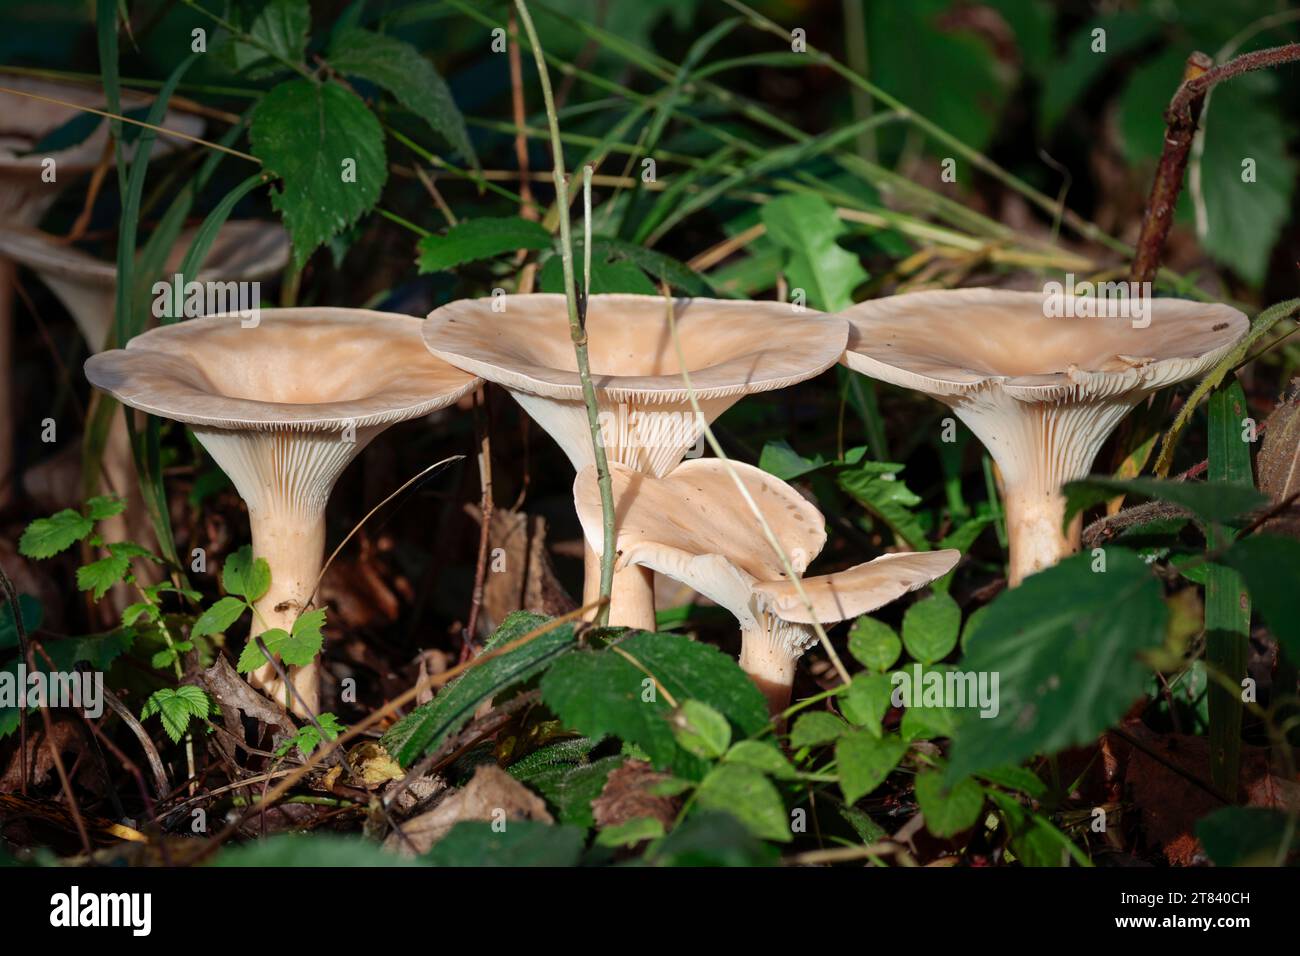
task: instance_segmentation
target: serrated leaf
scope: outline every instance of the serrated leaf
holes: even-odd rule
[[[939,593],[914,603],[905,613],[902,626],[903,644],[914,659],[925,664],[932,664],[941,660],[951,652],[957,643],[961,620],[960,609],[954,600],[946,594]]]
[[[884,672],[897,661],[902,650],[902,643],[892,628],[888,625],[868,615],[862,615],[854,623],[849,633],[848,648],[851,655],[868,669],[878,672]]]
[[[1091,555],[1077,555],[1027,578],[1020,586],[1002,593],[992,603],[969,642],[962,670],[999,674],[999,714],[985,719],[968,709],[954,736],[948,780],[955,780],[974,772],[1088,743],[1125,712],[1145,687],[1147,668],[1138,655],[1162,646],[1168,613],[1160,585],[1140,557],[1123,549],[1109,548],[1105,573],[1093,573]]]
[[[731,737],[731,729],[726,717],[709,706],[694,700],[685,700],[672,715],[673,732],[678,744],[689,752],[706,759],[717,759],[727,751]]]
[[[866,731],[856,730],[843,735],[836,740],[835,753],[841,788],[847,804],[852,804],[881,785],[902,759],[909,745],[895,734],[878,737]]]
[[[723,762],[747,766],[779,779],[795,779],[797,772],[777,746],[767,741],[753,740],[743,740],[738,742],[728,750],[723,758]]]
[[[301,63],[304,58],[310,21],[310,9],[307,0],[270,0],[254,19],[247,31],[259,43],[248,43],[232,37],[230,55],[235,69],[254,79],[266,78],[289,69],[270,54],[275,54],[291,63]]]
[[[410,44],[396,38],[357,28],[340,31],[333,39],[330,50],[330,64],[338,72],[367,80],[388,91],[404,106],[419,116],[476,170],[480,167],[464,119],[446,83],[429,60]]]
[[[780,197],[762,205],[761,217],[769,238],[786,251],[785,273],[791,287],[804,289],[809,306],[829,312],[839,311],[853,304],[852,291],[869,277],[854,254],[838,245],[836,238],[848,231],[826,199],[812,194],[794,194]]]
[[[436,748],[449,736],[457,732],[470,718],[479,705],[511,686],[530,679],[572,649],[574,639],[573,626],[565,624],[535,638],[509,653],[484,661],[439,691],[432,701],[419,707],[388,730],[381,741],[389,752],[404,768]],[[515,611],[504,620],[488,648],[508,643],[545,624],[546,617]]]
[[[1252,487],[1221,481],[1180,481],[1145,478],[1121,480],[1098,477],[1092,477],[1064,485],[1067,501],[1063,525],[1068,525],[1075,515],[1082,510],[1118,495],[1138,495],[1165,501],[1187,509],[1204,523],[1227,523],[1267,503],[1268,499]]]
[[[113,554],[78,568],[76,574],[77,583],[80,590],[91,592],[94,600],[99,601],[108,590],[123,579],[130,567],[129,558]]]
[[[100,521],[121,514],[125,511],[126,501],[118,496],[106,495],[104,496],[94,496],[87,501],[85,510],[88,518],[92,521]]]
[[[36,519],[27,526],[19,540],[19,552],[26,557],[40,559],[49,558],[63,551],[91,533],[93,529],[93,521],[72,509],[65,509],[47,518]]]
[[[208,716],[210,705],[207,696],[200,688],[190,685],[184,685],[178,688],[161,688],[151,695],[141,713],[141,719],[147,719],[155,714],[159,716],[165,731],[173,743],[178,743],[184,735],[192,718],[204,719]]]
[[[575,827],[561,825],[557,826],[531,820],[509,820],[500,831],[491,822],[459,821],[424,857],[430,865],[446,867],[575,867],[581,855],[584,842],[584,833]]]
[[[245,545],[228,557],[222,568],[222,584],[228,594],[241,596],[251,603],[263,597],[269,589],[271,579],[270,568],[265,559],[259,558],[254,559],[251,546]]]
[[[443,235],[432,235],[421,238],[418,244],[418,266],[421,274],[452,269],[464,263],[486,259],[523,249],[550,249],[555,241],[548,231],[539,223],[519,217],[482,218],[463,220],[451,228]]]
[[[256,635],[250,635],[237,664],[239,672],[249,672],[269,662],[266,657],[254,638],[260,637],[269,653],[287,665],[301,667],[310,664],[321,650],[324,639],[321,629],[325,618],[325,612],[319,609],[302,614],[294,622],[290,633],[281,628],[273,628]]]
[[[917,775],[915,782],[915,793],[919,806],[925,817],[926,828],[934,835],[942,838],[954,836],[973,825],[977,821],[984,802],[983,790],[976,781],[968,777],[949,788],[945,786],[942,772],[927,771]]]
[[[735,817],[757,836],[779,842],[789,842],[792,838],[789,819],[779,792],[763,773],[751,767],[738,764],[725,763],[715,767],[704,779],[695,793],[695,807],[701,811],[719,811],[728,813]]]
[[[224,633],[247,609],[246,603],[239,598],[228,596],[220,599],[202,612],[195,622],[191,630],[191,635],[195,637]]]
[[[278,188],[271,191],[272,206],[282,213],[292,239],[295,265],[301,268],[314,250],[357,221],[377,203],[388,175],[382,127],[358,96],[335,82],[314,83],[302,78],[277,85],[259,101],[253,112],[249,135],[252,154],[262,160],[266,171],[282,180]],[[344,181],[345,163],[352,164],[356,181]]]
[[[903,465],[870,461],[862,461],[855,467],[840,470],[836,478],[841,489],[886,523],[898,539],[915,550],[929,550],[930,546],[920,522],[910,509],[921,502],[920,497],[910,490],[898,475]]]
[[[593,256],[590,290],[592,294],[632,294],[655,295],[659,292],[638,265],[629,261],[607,262]],[[562,261],[559,256],[550,256],[543,265],[538,275],[539,288],[541,292],[562,294],[564,290],[562,270]],[[580,253],[575,250],[575,258]]]
[[[611,755],[588,764],[556,766],[524,777],[518,777],[543,796],[558,822],[587,829],[595,825],[592,803],[602,792],[610,774],[626,761],[624,755]]]
[[[800,715],[795,721],[790,737],[790,746],[794,749],[828,743],[850,730],[849,725],[833,714],[823,711],[816,711]]]

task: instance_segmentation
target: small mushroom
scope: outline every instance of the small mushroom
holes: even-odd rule
[[[68,309],[92,353],[103,350],[112,331],[116,291],[116,265],[90,255],[39,230],[19,227],[0,231],[0,255],[34,271]],[[201,271],[192,279],[222,293],[218,302],[229,302],[231,308],[237,307],[235,282],[259,282],[283,269],[288,260],[288,236],[278,224],[248,221],[227,222],[218,232]],[[121,415],[115,415],[106,438],[102,461],[103,489],[124,496],[129,503],[125,514],[105,521],[103,530],[107,541],[127,539],[149,546],[154,535],[140,496],[126,424]],[[170,284],[193,240],[194,230],[181,234],[164,269],[164,277]]]
[[[406,316],[350,308],[263,309],[256,327],[244,328],[238,315],[209,316],[154,329],[132,339],[126,346],[90,357],[85,368],[90,382],[132,408],[187,424],[232,481],[248,506],[254,553],[268,561],[273,579],[268,593],[255,604],[257,613],[249,638],[275,627],[288,629],[313,599],[325,549],[325,507],[334,483],[350,461],[387,426],[444,408],[474,389],[479,380],[438,360],[420,346],[420,320]],[[318,703],[318,673],[314,664],[289,671],[295,687],[312,711]],[[253,674],[252,682],[279,700],[287,694],[268,665]]]
[[[955,550],[892,554],[835,573],[808,578],[801,577],[827,540],[822,513],[791,486],[751,465],[730,463],[784,550],[805,594],[791,581],[727,468],[718,458],[685,461],[663,478],[640,474],[620,465],[611,465],[618,519],[618,567],[643,567],[680,582],[727,609],[737,618],[741,631],[740,665],[765,695],[773,715],[788,706],[797,659],[817,641],[813,623],[829,624],[867,613],[948,573],[961,555]],[[575,505],[589,545],[598,549],[602,539],[601,507],[594,466],[579,471],[574,488]]]
[[[1079,549],[1080,520],[1063,533],[1065,483],[1085,477],[1106,438],[1136,404],[1156,390],[1201,375],[1225,356],[1249,326],[1245,315],[1227,306],[1167,298],[1146,299],[1149,314],[1144,325],[1126,317],[1060,317],[1047,307],[1047,293],[982,289],[915,292],[861,303],[840,314],[852,327],[843,363],[876,379],[925,393],[949,406],[984,444],[1001,471],[1010,554],[1009,581],[1011,586]],[[1086,316],[1100,310],[1076,300],[1063,314]]]
[[[431,312],[424,328],[425,344],[440,358],[506,388],[531,417],[560,445],[577,471],[594,462],[594,451],[568,324],[565,296],[550,293],[456,301]],[[663,297],[604,293],[590,297],[586,316],[591,372],[601,418],[601,433],[609,462],[659,477],[673,470],[703,434],[683,382]],[[797,314],[788,303],[699,299],[675,299],[674,319],[696,397],[707,424],[747,394],[784,388],[814,376],[836,363],[848,333],[840,321],[815,313]],[[626,566],[615,576],[609,623],[647,629],[654,629],[653,579],[645,570]],[[599,587],[599,561],[590,546],[586,550],[584,604],[596,599]]]
[[[102,121],[87,138],[63,149],[37,153],[33,151],[47,136],[78,116],[92,116],[74,107],[106,109],[104,92],[96,87],[36,78],[0,70],[0,85],[17,93],[0,92],[0,224],[0,230],[35,226],[45,211],[66,187],[95,168],[102,158],[109,134],[107,120]],[[12,292],[15,264],[0,252],[0,505],[11,491],[13,411],[11,405],[12,369]],[[202,133],[204,122],[196,117],[167,112],[162,126],[194,137]],[[148,104],[149,99],[129,94],[122,96],[122,109],[131,110]],[[173,149],[175,141],[161,135],[155,142],[154,153]],[[49,102],[56,99],[73,106]]]

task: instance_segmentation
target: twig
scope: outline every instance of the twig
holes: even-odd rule
[[[480,513],[481,524],[471,605],[462,645],[462,661],[466,658],[476,639],[478,622],[483,598],[488,554],[490,541],[490,524],[494,507],[492,483],[490,432],[492,428],[486,382],[473,396],[473,412],[474,426],[479,448],[479,472],[481,492]]]
[[[608,598],[612,589],[615,537],[615,517],[611,476],[602,439],[596,395],[591,378],[585,317],[585,296],[581,316],[575,283],[568,189],[557,113],[545,57],[525,0],[515,0],[515,5],[534,54],[550,128],[555,186],[557,194],[556,205],[560,228],[564,284],[569,316],[569,323],[594,451],[595,464],[602,505],[604,531],[600,570],[600,595]],[[608,619],[607,607],[603,605],[597,621],[602,624]]]

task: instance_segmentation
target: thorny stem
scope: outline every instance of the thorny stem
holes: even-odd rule
[[[564,169],[563,147],[546,60],[525,0],[515,0],[516,8],[534,54],[551,134],[554,174],[561,239],[563,275],[570,328],[594,450],[596,471],[601,498],[604,530],[600,580],[600,596],[607,599],[612,590],[615,541],[615,516],[611,476],[601,435],[598,408],[590,371],[587,335],[584,322],[586,301],[584,294],[581,317],[575,283],[567,178]],[[608,620],[608,605],[604,605],[598,613],[597,622],[602,625]]]
[[[759,522],[768,543],[780,560],[788,579],[794,586],[812,621],[812,626],[844,684],[851,683],[851,677],[830,641],[805,592],[799,575],[794,570],[788,557],[748,489],[734,469],[699,407],[676,327],[674,303],[668,287],[664,284],[663,289],[669,328],[690,403],[707,441],[717,457],[726,469],[749,508]]]

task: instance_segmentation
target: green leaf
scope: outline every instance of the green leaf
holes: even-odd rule
[[[610,774],[624,763],[627,758],[622,755],[612,755],[592,762],[576,765],[558,765],[526,775],[514,775],[543,796],[558,822],[587,829],[595,825],[592,803],[602,793]]]
[[[627,261],[607,262],[593,255],[591,278],[591,294],[612,294],[617,293],[655,295],[660,293],[637,264]],[[557,254],[546,260],[538,274],[539,290],[546,293],[562,294],[564,290],[561,259]],[[580,257],[581,243],[576,243],[575,258]]]
[[[265,171],[281,179],[280,188],[271,190],[272,206],[281,212],[292,238],[295,265],[301,268],[314,250],[357,221],[377,203],[388,175],[382,130],[377,120],[357,95],[335,82],[316,83],[303,79],[278,84],[258,102],[253,112],[249,135],[252,153],[263,161]],[[355,181],[343,181],[347,170],[354,170]]]
[[[1300,542],[1289,538],[1255,534],[1235,542],[1222,558],[1223,562],[1237,571],[1244,579],[1250,598],[1274,636],[1293,660],[1300,660],[1300,618],[1296,605],[1296,569],[1300,567]]]
[[[410,44],[396,38],[357,28],[342,30],[334,37],[330,49],[330,65],[342,74],[360,77],[388,91],[404,106],[420,117],[475,169],[480,167],[463,118],[446,83],[429,60]]]
[[[850,684],[841,691],[840,703],[843,714],[851,723],[864,728],[878,738],[882,733],[882,722],[890,707],[892,690],[890,676],[878,673],[860,673],[854,675]]]
[[[951,652],[957,643],[961,620],[960,609],[954,600],[946,594],[936,594],[912,604],[905,613],[902,626],[903,645],[914,659],[925,664],[932,664],[941,660]]]
[[[245,545],[227,558],[222,570],[222,584],[228,594],[240,596],[252,603],[264,596],[269,589],[271,578],[269,566],[265,559],[260,558],[254,559],[251,546]]]
[[[779,850],[771,844],[762,842],[734,816],[725,812],[698,812],[692,814],[647,854],[647,862],[657,866],[686,867],[745,867],[774,865],[779,859]]]
[[[655,280],[666,282],[672,287],[692,296],[703,296],[709,294],[709,287],[705,278],[687,265],[667,255],[621,239],[607,237],[593,238],[592,247],[593,263],[598,257],[611,264],[628,263],[635,265]],[[575,244],[575,257],[579,262],[582,252],[582,242]]]
[[[848,648],[851,655],[859,662],[872,671],[883,672],[889,669],[898,659],[902,649],[902,644],[894,630],[888,625],[868,615],[863,615],[856,620],[848,635]]]
[[[661,820],[651,817],[638,817],[601,830],[596,839],[597,845],[613,848],[633,847],[645,841],[661,838],[666,833]]]
[[[128,557],[111,555],[78,568],[76,574],[77,583],[80,590],[91,591],[94,600],[99,601],[110,588],[121,581],[129,570],[130,564]]]
[[[91,533],[94,525],[92,520],[71,509],[65,509],[49,517],[34,520],[24,531],[19,542],[19,552],[25,557],[43,559],[51,557],[65,550]]]
[[[949,788],[945,785],[942,773],[927,771],[917,775],[915,782],[915,793],[919,806],[925,817],[926,828],[934,835],[942,838],[955,836],[977,822],[984,800],[983,790],[976,781],[968,777]]]
[[[576,827],[551,825],[531,820],[508,820],[499,833],[491,822],[460,821],[426,854],[425,859],[431,865],[445,867],[575,867],[583,851],[584,833]]]
[[[789,842],[792,838],[790,826],[780,794],[768,778],[761,772],[751,767],[739,764],[724,763],[711,770],[701,783],[695,795],[695,807],[702,811],[714,810],[728,813],[735,817],[757,836],[779,842]]]
[[[303,758],[307,758],[322,742],[322,730],[324,734],[324,741],[333,741],[346,729],[332,713],[320,714],[317,720],[320,726],[319,732],[313,723],[301,727],[293,737],[283,742],[274,752],[280,758],[296,747]]]
[[[191,719],[206,719],[210,711],[210,703],[205,692],[192,685],[183,685],[178,688],[163,688],[155,691],[147,701],[141,713],[142,721],[157,713],[167,734],[174,743],[178,743],[185,734]]]
[[[679,635],[637,633],[619,642],[617,651],[610,649],[578,651],[555,662],[541,681],[543,699],[567,725],[590,737],[611,735],[641,747],[658,768],[673,763],[678,750],[669,720],[670,709],[646,673],[622,655],[629,655],[657,679],[675,700],[699,700],[725,715],[745,737],[755,734],[768,724],[768,714],[762,695],[732,659],[715,648]]]
[[[1022,793],[1033,798],[1041,797],[1047,790],[1046,784],[1032,771],[1015,765],[1009,765],[1002,767],[992,768],[979,772],[976,776],[989,783]]]
[[[795,194],[780,197],[762,205],[761,218],[772,241],[787,251],[785,271],[791,287],[805,290],[809,306],[829,312],[839,311],[853,304],[852,292],[869,277],[855,255],[837,244],[836,239],[848,231],[829,202],[814,194]]]
[[[565,624],[535,638],[514,650],[474,666],[459,678],[440,690],[433,700],[419,707],[388,730],[381,741],[389,752],[404,768],[437,748],[468,721],[478,707],[509,687],[532,678],[571,649],[574,639],[573,625]],[[547,619],[538,615],[515,611],[504,620],[488,646],[502,646],[545,624]]]
[[[107,495],[91,497],[86,503],[86,515],[92,521],[99,521],[122,514],[127,506],[125,500],[117,496]]]
[[[202,612],[195,622],[191,630],[191,635],[195,637],[224,633],[247,609],[246,603],[239,598],[228,596],[221,598],[211,606]]]
[[[1286,814],[1274,809],[1254,807],[1226,807],[1215,811],[1197,822],[1196,833],[1207,854],[1217,866],[1276,866],[1299,845],[1296,832],[1291,833],[1290,846],[1283,849],[1287,841],[1288,822]]]
[[[39,628],[43,619],[43,606],[37,598],[26,594],[20,594],[17,599],[24,631],[28,636]],[[0,651],[19,646],[18,633],[12,604],[7,601],[0,607]]]
[[[1145,11],[1126,11],[1104,16],[1080,26],[1071,36],[1064,55],[1057,58],[1045,81],[1039,113],[1039,127],[1042,132],[1048,133],[1064,118],[1070,107],[1082,97],[1095,80],[1113,70],[1117,61],[1126,53],[1138,48],[1160,32],[1162,23],[1152,13]],[[1094,51],[1093,31],[1099,27],[1105,31],[1105,52]],[[1148,122],[1163,126],[1162,117],[1147,117]],[[1164,98],[1166,106],[1175,89],[1171,87]]]
[[[319,832],[308,834],[280,834],[234,846],[225,847],[216,855],[211,865],[216,867],[323,868],[356,867],[412,867],[426,865],[421,861],[413,860],[385,851],[375,843],[360,838]]]
[[[731,740],[731,728],[725,716],[707,705],[694,700],[685,700],[672,715],[673,733],[679,745],[689,752],[706,759],[718,759],[726,752]]]
[[[785,440],[774,440],[766,442],[760,455],[759,464],[761,469],[785,481],[790,481],[821,469],[829,463],[820,455],[811,459],[800,456]]]
[[[1077,555],[1026,579],[1020,586],[998,595],[970,639],[962,668],[966,672],[999,674],[997,717],[980,718],[970,709],[955,733],[947,780],[954,781],[974,772],[1088,743],[1123,714],[1143,690],[1148,670],[1139,655],[1162,646],[1168,613],[1159,584],[1141,558],[1120,548],[1107,549],[1107,571],[1093,573],[1091,555]]]
[[[1124,480],[1091,477],[1066,484],[1064,488],[1067,500],[1063,525],[1068,525],[1080,511],[1118,495],[1135,495],[1167,501],[1191,511],[1203,523],[1226,523],[1267,503],[1267,498],[1252,487],[1220,481],[1193,482],[1142,478]]]
[[[307,0],[270,0],[253,21],[247,32],[261,44],[248,43],[233,37],[231,44],[231,55],[235,69],[254,79],[262,79],[288,69],[271,54],[295,64],[301,64],[304,58],[310,21],[310,9]]]
[[[908,748],[908,744],[896,735],[876,736],[867,731],[856,730],[843,735],[836,741],[835,752],[841,787],[846,803],[852,804],[881,785],[902,759]]]
[[[746,766],[779,779],[795,779],[798,773],[775,744],[766,741],[752,740],[742,740],[733,745],[723,758],[723,762]]]
[[[257,635],[250,635],[237,663],[237,670],[242,673],[250,672],[270,662],[254,638],[260,637],[273,659],[277,657],[286,665],[302,667],[310,664],[321,650],[324,639],[321,629],[325,619],[325,610],[318,609],[300,615],[293,623],[291,633],[281,628],[272,628]]]
[[[418,243],[418,266],[421,274],[449,270],[464,263],[490,258],[520,249],[550,249],[555,241],[548,231],[538,223],[518,217],[483,218],[464,220],[449,229],[445,235],[432,235],[424,237]]]
[[[800,715],[796,720],[790,734],[790,747],[795,749],[827,743],[834,740],[850,730],[849,726],[841,719],[826,711],[814,711]]]
[[[856,467],[842,469],[837,475],[837,481],[842,490],[886,523],[898,539],[915,550],[930,550],[922,525],[909,509],[921,502],[921,498],[910,490],[902,479],[897,477],[903,466],[899,464],[869,461],[862,461]]]

